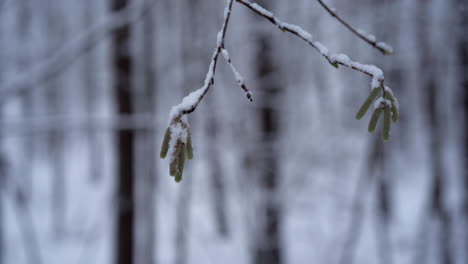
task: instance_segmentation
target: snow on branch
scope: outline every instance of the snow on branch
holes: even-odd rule
[[[381,42],[377,41],[374,35],[368,34],[361,30],[355,28],[338,15],[335,9],[325,4],[323,0],[317,0],[322,7],[332,16],[335,18],[342,24],[347,28],[354,34],[366,42],[373,47],[377,49],[381,52],[386,55],[393,53],[393,48],[389,45],[383,42]]]
[[[221,30],[217,33],[217,45],[213,54],[212,59],[207,72],[203,86],[197,90],[184,97],[181,103],[173,107],[170,114],[170,120],[174,119],[193,112],[209,90],[214,83],[214,77],[215,75],[218,57],[224,47],[224,42],[229,21],[232,9],[233,1],[235,0],[228,0],[228,3],[225,9],[224,14],[224,19]]]
[[[197,90],[184,97],[182,102],[172,108],[170,113],[169,124],[165,134],[161,148],[160,157],[164,158],[169,154],[170,164],[170,175],[173,176],[176,182],[181,182],[185,163],[185,159],[193,159],[193,152],[190,133],[190,127],[188,123],[186,115],[193,112],[214,83],[214,78],[219,55],[224,49],[224,42],[234,0],[228,0],[224,13],[224,20],[220,31],[218,32],[216,46],[205,78],[204,85]],[[236,79],[240,80],[243,84],[243,80],[236,70],[235,73]],[[244,87],[248,98],[251,99],[251,94],[244,85]]]
[[[222,49],[222,53],[227,62],[231,69],[241,89],[244,90],[245,93],[248,100],[252,102],[253,100],[253,96],[246,86],[243,78],[234,66],[235,65],[233,65],[228,52],[226,49]]]
[[[181,103],[172,108],[169,117],[169,124],[164,137],[160,155],[163,159],[169,153],[170,161],[170,175],[175,177],[176,182],[181,182],[185,159],[193,158],[190,130],[186,115],[195,111],[197,107],[213,84],[219,54],[222,53],[233,73],[239,85],[244,91],[248,99],[252,102],[252,94],[247,88],[243,79],[232,63],[228,51],[223,47],[234,0],[228,0],[224,13],[224,19],[221,30],[217,34],[217,45],[214,51],[203,86],[197,90],[184,97]],[[235,0],[269,21],[284,32],[288,32],[302,39],[315,49],[333,66],[337,68],[341,65],[363,73],[371,77],[371,91],[356,115],[356,119],[361,119],[366,113],[374,101],[376,100],[374,112],[371,118],[368,131],[373,133],[380,115],[384,112],[383,138],[386,142],[390,137],[390,121],[398,122],[398,103],[391,90],[384,85],[384,76],[382,70],[373,65],[362,64],[352,60],[346,54],[331,54],[323,44],[314,40],[312,35],[299,26],[281,21],[270,11],[262,7],[256,3],[252,3],[247,0]],[[358,32],[337,16],[335,12],[319,0],[326,9],[359,36],[370,43],[375,47],[388,53],[390,49],[387,45],[377,43],[367,35]]]
[[[288,32],[301,38],[314,48],[332,65],[338,69],[338,65],[342,65],[366,74],[372,77],[372,88],[379,87],[384,88],[384,79],[383,72],[377,67],[373,65],[361,64],[361,63],[350,60],[348,56],[343,54],[330,54],[328,48],[318,41],[313,40],[313,36],[299,26],[280,21],[274,14],[255,3],[252,3],[247,0],[235,0],[262,16],[275,25],[284,32]]]

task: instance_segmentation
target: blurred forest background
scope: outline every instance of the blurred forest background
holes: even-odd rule
[[[181,97],[202,86],[221,25],[226,0],[0,0],[0,191],[0,264],[117,263],[158,263],[178,264],[201,263],[305,264],[314,263],[350,264],[354,263],[411,264],[430,263],[459,264],[468,262],[468,147],[466,115],[468,111],[468,0],[328,0],[351,24],[394,46],[394,55],[385,56],[351,33],[326,12],[315,0],[258,1],[284,21],[299,25],[335,52],[348,54],[352,59],[380,67],[385,72],[386,81],[400,101],[400,122],[392,128],[392,141],[383,142],[379,133],[367,133],[367,120],[355,121],[354,115],[369,92],[369,77],[343,67],[335,69],[305,42],[280,30],[242,5],[235,3],[225,43],[254,97],[252,104],[245,99],[226,63],[220,60],[214,86],[190,118],[195,158],[187,164],[182,183],[176,184],[169,175],[168,161],[159,159],[159,150],[171,106],[180,103]]]

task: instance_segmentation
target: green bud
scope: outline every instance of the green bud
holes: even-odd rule
[[[375,131],[376,126],[379,118],[383,110],[382,108],[377,108],[379,109],[376,109],[371,117],[368,128],[368,131],[371,132]]]
[[[360,108],[355,117],[358,121],[359,120],[365,115],[369,108],[372,104],[379,94],[381,90],[380,88],[374,88],[369,95]]]
[[[187,136],[186,154],[188,160],[194,159],[193,158],[193,149],[192,145],[191,134],[189,130]]]
[[[390,124],[391,117],[391,113],[390,106],[385,106],[384,111],[384,117],[383,132],[382,136],[384,141],[388,141],[390,138],[390,132],[391,122]]]
[[[171,137],[170,129],[169,126],[166,130],[161,147],[160,154],[160,156],[163,160],[166,156],[169,148],[169,144]]]
[[[389,50],[384,50],[384,55],[390,55],[393,53],[389,51],[387,51]]]
[[[392,104],[391,110],[392,114],[392,121],[395,123],[397,123],[399,119],[399,114],[398,110],[396,106]]]
[[[387,91],[384,95],[384,98],[388,100],[393,103],[394,101],[395,103],[395,100],[393,96],[388,92]]]
[[[338,63],[334,62],[335,63],[330,63],[331,65],[337,69],[339,68],[339,67]]]

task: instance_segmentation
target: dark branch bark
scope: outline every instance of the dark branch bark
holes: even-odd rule
[[[130,264],[134,263],[134,160],[134,131],[130,130],[123,131],[118,131],[116,135],[117,156],[116,160],[117,184],[117,199],[118,205],[117,209],[115,245],[115,264]],[[112,43],[112,66],[114,70],[114,89],[117,112],[119,114],[131,114],[134,112],[133,101],[132,76],[133,78],[132,59],[130,50],[131,44],[131,26],[127,24],[113,30]],[[111,11],[118,12],[125,9],[131,1],[129,0],[111,0]]]

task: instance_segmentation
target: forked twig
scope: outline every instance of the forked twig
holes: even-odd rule
[[[377,41],[374,35],[366,34],[366,33],[360,30],[356,29],[342,18],[338,15],[335,9],[330,7],[321,0],[317,0],[322,7],[333,17],[335,18],[342,24],[347,28],[354,34],[366,42],[373,47],[377,49],[381,52],[386,55],[392,54],[393,52],[393,48],[389,45],[383,42]]]

